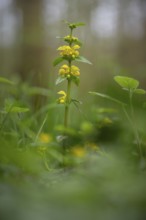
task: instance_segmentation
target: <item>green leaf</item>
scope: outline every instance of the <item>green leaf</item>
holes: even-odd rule
[[[16,106],[11,106],[13,107],[10,106],[9,108],[5,108],[6,112],[18,113],[22,113],[30,111],[29,110],[29,108],[24,108]]]
[[[128,77],[119,76],[115,76],[114,79],[122,88],[130,90],[130,89],[135,90],[139,85],[139,81],[136,80],[132,78]]]
[[[78,86],[79,86],[80,81],[79,77],[72,77],[72,81]]]
[[[82,23],[72,23],[68,24],[69,26],[69,28],[73,29],[79,27],[80,26],[84,26],[86,24]]]
[[[78,57],[74,59],[77,61],[87,63],[91,65],[92,63],[84,57],[82,56],[78,56]]]
[[[59,76],[57,79],[55,84],[57,85],[66,80],[66,78],[64,77]]]
[[[63,20],[63,22],[67,24],[69,27],[73,29],[79,26],[84,26],[86,24],[82,22],[75,23],[71,23],[66,20]]]
[[[0,77],[0,83],[4,83],[12,85],[14,85],[14,82],[11,81],[3,77]]]
[[[74,42],[80,46],[82,46],[82,42],[79,40],[78,40]]]
[[[97,111],[99,113],[116,113],[117,111],[117,109],[111,108],[98,108]]]
[[[82,104],[82,102],[78,100],[74,99],[71,99],[71,102],[76,103]]]
[[[146,94],[146,91],[142,89],[136,89],[135,88],[134,93],[139,94]]]
[[[126,105],[126,103],[124,103],[112,97],[105,94],[100,93],[96,92],[89,92],[89,94],[94,95],[101,96],[99,97],[105,98],[109,100],[117,103],[118,104],[122,105]]]
[[[60,63],[64,60],[63,57],[59,57],[55,59],[53,63],[54,66],[58,65]]]
[[[81,26],[85,26],[85,23],[81,22],[77,23],[74,23],[74,24],[76,27]]]
[[[29,111],[29,108],[24,107],[20,107],[20,104],[18,103],[14,103],[14,101],[10,99],[6,99],[5,101],[5,105],[4,109],[5,113],[13,112],[14,113],[20,113]]]

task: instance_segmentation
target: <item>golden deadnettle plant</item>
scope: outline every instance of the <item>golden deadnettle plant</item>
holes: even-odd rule
[[[66,36],[62,38],[65,43],[65,44],[61,46],[57,49],[59,53],[60,56],[55,59],[53,64],[55,66],[62,63],[62,62],[66,62],[64,64],[60,66],[58,74],[58,77],[56,81],[56,85],[64,81],[65,79],[67,82],[67,90],[65,91],[59,91],[58,94],[60,96],[57,101],[59,104],[63,104],[65,106],[64,121],[64,128],[67,128],[68,124],[69,108],[71,102],[79,102],[76,100],[71,98],[71,84],[74,83],[78,86],[80,81],[79,78],[80,74],[80,70],[77,66],[72,64],[76,61],[90,64],[92,63],[85,58],[86,57],[80,56],[79,50],[82,44],[78,38],[74,36],[73,35],[73,30],[80,26],[84,26],[84,23],[70,23],[66,21],[65,22],[69,28],[70,32],[69,35]]]

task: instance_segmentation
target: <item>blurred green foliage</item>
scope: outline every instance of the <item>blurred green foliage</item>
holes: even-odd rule
[[[145,126],[141,120],[144,116],[144,110],[135,108],[138,126],[142,141],[143,157],[139,158],[133,133],[118,104],[110,101],[108,105],[104,101],[100,104],[89,105],[85,107],[86,104],[80,105],[79,112],[74,113],[71,117],[74,122],[66,131],[67,136],[63,136],[64,128],[61,124],[62,120],[62,108],[56,104],[56,100],[49,91],[35,87],[31,87],[28,83],[19,81],[19,86],[15,86],[11,84],[5,85],[7,80],[3,80],[1,90],[6,91],[5,96],[1,97],[0,124],[0,218],[5,220],[14,219],[55,219],[92,219],[115,220],[119,219],[136,220],[144,220],[146,215],[146,198],[145,194],[146,188],[145,182],[146,180],[145,139],[146,137],[144,132]],[[31,99],[36,93],[44,96],[51,101],[38,110],[34,112],[33,105]],[[62,155],[62,147],[63,141],[66,141],[68,148],[66,155]]]

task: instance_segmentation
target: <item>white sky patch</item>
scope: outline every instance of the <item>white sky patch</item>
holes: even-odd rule
[[[96,33],[99,37],[111,37],[115,35],[117,27],[118,11],[117,5],[115,1],[114,2],[112,1],[106,2],[108,1],[101,1],[96,9],[92,12],[91,17],[91,25],[92,31]]]

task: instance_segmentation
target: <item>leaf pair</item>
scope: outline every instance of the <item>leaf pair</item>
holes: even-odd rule
[[[60,75],[57,79],[55,84],[57,85],[61,83],[66,80],[66,77],[61,77]],[[78,86],[80,82],[80,81],[79,77],[73,77],[72,75],[72,81]]]
[[[91,65],[92,63],[84,57],[83,56],[79,56],[75,58],[75,61],[82,62],[86,63]],[[60,63],[65,60],[63,57],[59,57],[55,59],[53,63],[54,66],[58,65]]]
[[[63,20],[69,27],[69,28],[73,29],[79,27],[80,26],[84,26],[86,24],[82,22],[74,23],[69,23],[68,21],[64,20]]]
[[[129,77],[117,76],[115,76],[114,79],[124,90],[130,91],[137,94],[146,94],[146,91],[142,89],[138,89],[139,83],[139,81]]]

